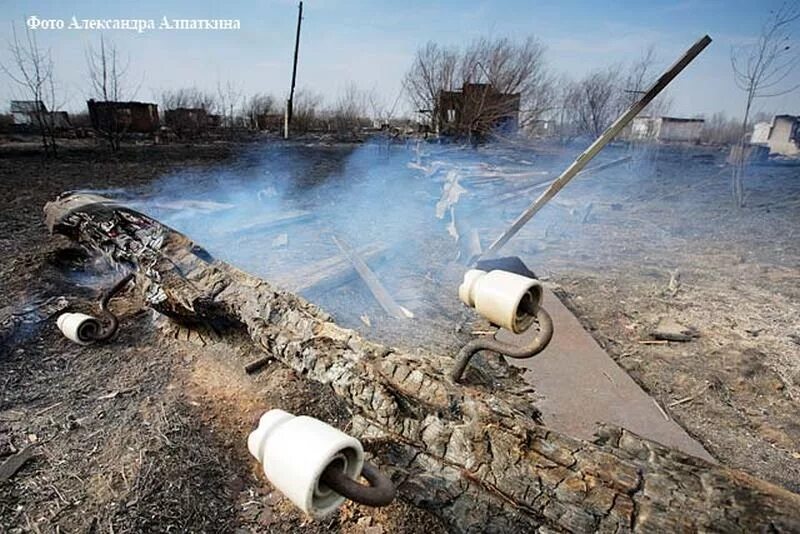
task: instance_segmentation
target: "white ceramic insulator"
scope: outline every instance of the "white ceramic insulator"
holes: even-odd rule
[[[515,333],[520,333],[530,326],[542,300],[542,287],[538,280],[502,270],[495,270],[488,272],[472,268],[465,273],[463,282],[459,287],[459,298],[467,305],[475,308],[477,312],[492,323]]]
[[[88,333],[97,334],[100,330],[101,326],[99,322],[96,318],[86,314],[68,312],[60,315],[57,319],[57,326],[67,338],[76,343],[83,345],[93,344],[94,340]]]
[[[307,416],[296,416],[279,409],[268,410],[261,416],[258,426],[248,437],[248,450],[262,464],[266,477],[274,486],[304,512],[316,518],[324,517],[337,509],[346,500],[319,481],[325,469],[334,461],[340,462],[348,477],[357,480],[361,472],[364,461],[363,447],[358,440],[323,422]]]

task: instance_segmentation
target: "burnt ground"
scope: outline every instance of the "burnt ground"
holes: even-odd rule
[[[507,252],[519,254],[554,287],[613,358],[722,463],[736,467],[800,492],[800,426],[796,420],[800,382],[800,326],[797,306],[800,274],[800,171],[796,168],[751,168],[746,208],[731,207],[722,155],[714,150],[664,150],[636,155],[631,168],[601,175],[603,180],[576,180],[509,245]],[[241,368],[252,357],[220,344],[200,348],[154,328],[152,316],[130,291],[114,302],[123,324],[117,338],[106,346],[78,347],[59,334],[53,318],[5,326],[0,357],[0,460],[29,446],[36,454],[9,482],[0,482],[0,530],[137,532],[154,530],[229,531],[236,530],[377,532],[445,531],[432,515],[398,502],[380,511],[349,505],[323,524],[306,521],[265,482],[243,445],[254,418],[270,406],[313,415],[346,429],[348,414],[325,389],[300,380],[290,371],[274,364],[252,379]],[[43,161],[35,152],[0,146],[0,246],[0,286],[4,318],[53,296],[64,296],[72,309],[86,311],[115,277],[62,238],[48,236],[40,215],[43,204],[67,189],[94,189],[124,197],[186,198],[188,185],[220,181],[221,168],[244,167],[235,179],[255,177],[251,148],[221,144],[126,147],[119,156],[77,145],[55,161]],[[389,321],[357,283],[313,297],[345,324],[379,340],[412,348],[454,351],[479,324],[454,301],[454,288],[463,269],[453,259],[444,224],[429,214],[409,226],[437,237],[404,236],[414,247],[393,248],[379,273],[399,300],[418,315],[412,327]],[[328,216],[340,216],[337,180],[374,179],[396,180],[397,162],[384,159],[347,163],[356,147],[316,144],[291,146],[292,163],[279,168],[295,177],[287,194],[294,209],[328,209]],[[265,247],[268,256],[228,258],[208,233],[211,251],[269,279],[304,256],[328,257],[336,250],[319,232],[331,219],[322,215],[309,232],[290,231],[287,249]],[[468,217],[486,243],[530,200],[523,194],[488,213],[481,211],[481,190],[476,184],[461,204],[480,213]],[[566,155],[562,149],[532,153],[484,150],[467,156],[465,165],[489,160],[520,167],[560,168]],[[409,229],[408,218],[387,215],[403,193],[383,199],[383,217],[368,225],[358,216],[355,227],[341,225],[335,229],[357,245],[372,241],[385,225]],[[643,344],[661,317],[669,317],[698,330],[699,337],[687,343]],[[441,193],[441,176],[417,175],[413,197],[427,204]],[[449,158],[462,158],[461,153],[431,148],[422,166]],[[251,250],[257,245],[248,236],[234,245]],[[189,226],[201,244],[207,229]],[[179,182],[158,180],[166,175],[190,178]],[[295,199],[293,188],[315,190]],[[258,180],[284,179],[279,172]],[[405,151],[401,168],[414,156]],[[317,187],[328,179],[332,188]]]
[[[112,303],[124,326],[112,344],[82,348],[64,339],[53,319],[5,326],[0,353],[0,462],[19,450],[32,447],[35,455],[10,481],[0,482],[0,532],[157,532],[161,531],[230,532],[235,530],[289,532],[435,532],[443,530],[434,517],[399,502],[377,511],[348,504],[326,522],[310,522],[267,484],[243,444],[257,416],[272,406],[316,416],[345,429],[348,413],[322,389],[299,379],[292,372],[274,365],[251,381],[241,369],[254,355],[236,353],[222,344],[201,348],[166,336],[154,328],[152,317],[130,291]],[[49,237],[42,221],[42,205],[67,189],[134,189],[176,169],[204,168],[229,158],[233,149],[226,145],[172,147],[127,147],[117,157],[89,148],[66,149],[57,161],[43,161],[36,152],[0,147],[0,250],[0,289],[4,295],[3,320],[52,296],[65,296],[73,310],[91,311],[101,292],[115,278],[61,236]],[[320,162],[339,159],[348,152],[320,153]]]

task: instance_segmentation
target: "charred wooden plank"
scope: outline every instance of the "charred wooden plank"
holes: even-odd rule
[[[606,427],[594,442],[579,440],[543,427],[530,407],[533,401],[524,384],[513,379],[499,380],[496,389],[452,383],[447,376],[452,358],[438,354],[406,354],[371,342],[333,323],[328,315],[309,302],[213,258],[186,237],[141,214],[98,198],[70,195],[48,204],[45,209],[50,230],[70,236],[89,250],[137,269],[137,284],[151,308],[181,321],[243,324],[255,345],[307,378],[326,385],[353,410],[353,433],[365,440],[385,444],[375,452],[405,499],[430,509],[450,522],[454,531],[507,532],[544,530],[585,532],[760,531],[800,531],[800,496],[737,471],[671,450],[620,429]]]
[[[282,288],[292,292],[304,294],[311,293],[319,294],[350,282],[358,277],[352,263],[343,255],[338,255],[300,267],[285,275],[280,275],[276,281]],[[385,245],[374,243],[357,249],[357,253],[368,263],[375,265],[382,261],[388,249]]]
[[[389,293],[373,271],[369,267],[363,259],[354,251],[350,245],[334,235],[332,239],[345,257],[349,260],[372,294],[387,314],[395,318],[401,319],[412,318],[413,314],[408,310],[399,305]]]

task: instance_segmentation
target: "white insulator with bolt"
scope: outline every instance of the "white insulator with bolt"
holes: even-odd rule
[[[459,297],[467,306],[474,307],[477,312],[492,323],[518,334],[528,329],[533,322],[540,307],[543,295],[542,287],[538,280],[502,270],[495,270],[488,272],[476,269],[466,271],[462,284],[458,287]]]
[[[57,319],[57,326],[67,338],[81,345],[88,345],[94,342],[97,335],[101,331],[101,326],[98,319],[87,314],[67,312],[60,315]]]
[[[304,512],[316,518],[324,517],[337,509],[346,499],[328,487],[319,480],[326,468],[332,464],[338,464],[350,479],[356,480],[362,472],[364,457],[363,447],[358,440],[323,422],[308,416],[296,416],[279,409],[271,409],[261,416],[258,426],[248,437],[248,450],[263,466],[265,475],[274,486]]]

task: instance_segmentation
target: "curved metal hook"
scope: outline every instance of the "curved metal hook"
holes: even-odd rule
[[[368,481],[369,485],[363,485],[348,477],[339,464],[333,463],[326,468],[321,477],[321,481],[335,492],[350,500],[367,506],[378,507],[386,506],[394,500],[396,494],[396,490],[390,479],[370,463],[364,462],[361,475]]]
[[[109,310],[109,303],[111,299],[123,289],[134,277],[134,273],[130,273],[114,285],[100,300],[100,308],[102,316],[107,322],[106,326],[101,329],[93,335],[93,341],[105,341],[111,338],[117,331],[119,323],[118,318]]]
[[[553,324],[550,316],[545,309],[540,307],[536,315],[536,319],[539,325],[539,332],[529,344],[521,347],[496,340],[491,335],[469,342],[459,351],[454,368],[450,376],[454,382],[459,382],[469,363],[474,354],[482,350],[488,350],[516,359],[523,359],[531,357],[544,350],[552,338],[553,332]]]

